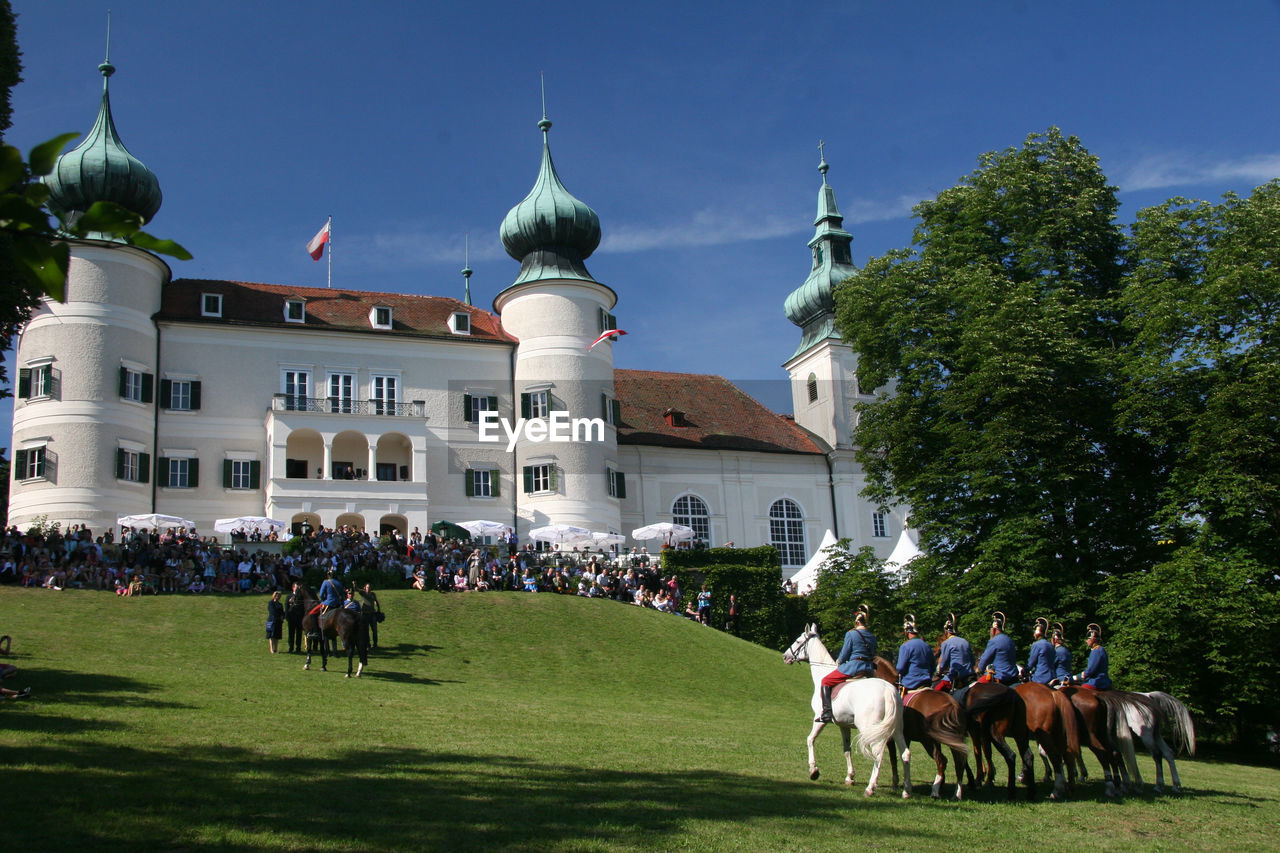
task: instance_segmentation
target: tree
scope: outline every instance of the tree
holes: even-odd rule
[[[1094,156],[1055,128],[1029,137],[1021,148],[983,154],[977,170],[917,209],[913,246],[872,259],[837,291],[838,328],[858,353],[860,386],[882,388],[872,403],[861,404],[855,438],[859,460],[869,476],[868,494],[887,505],[902,500],[911,506],[911,519],[932,554],[921,582],[944,587],[963,609],[1003,610],[1020,625],[1047,611],[1080,620],[1094,617],[1097,579],[1136,560],[1154,544],[1146,525],[1152,500],[1144,479],[1147,447],[1116,428],[1114,414],[1119,394],[1116,354],[1125,338],[1117,299],[1123,282],[1124,234],[1114,220],[1118,202]]]

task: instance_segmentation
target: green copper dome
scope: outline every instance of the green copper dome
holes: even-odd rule
[[[856,272],[851,259],[852,235],[842,228],[843,218],[838,209],[833,188],[828,185],[826,177],[829,166],[823,157],[819,167],[822,177],[822,185],[819,190],[815,234],[808,244],[812,252],[813,260],[811,271],[805,282],[788,296],[784,304],[784,310],[789,320],[803,329],[803,337],[797,355],[825,338],[835,335],[834,324],[835,305],[834,292],[838,285]]]
[[[569,193],[556,172],[549,149],[548,134],[551,122],[544,117],[538,124],[543,133],[543,153],[539,174],[529,194],[506,215],[500,229],[501,240],[508,254],[521,263],[521,271],[514,284],[547,279],[574,279],[594,281],[583,262],[600,244],[601,232],[598,216],[590,207]]]
[[[156,175],[125,148],[115,128],[110,108],[108,82],[115,69],[107,61],[98,67],[105,78],[100,110],[94,126],[82,142],[59,158],[52,173],[43,178],[51,193],[50,204],[70,217],[82,213],[96,201],[112,201],[141,216],[144,222],[150,221],[161,206],[162,195]]]

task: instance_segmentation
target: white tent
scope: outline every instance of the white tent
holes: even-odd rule
[[[914,559],[923,555],[923,553],[911,538],[907,528],[904,527],[898,541],[890,555],[885,561],[884,568],[887,573],[900,573]]]
[[[837,547],[837,540],[833,532],[828,529],[811,559],[791,579],[795,588],[799,594],[805,595],[813,591],[816,586],[819,570],[831,555],[828,549]]]

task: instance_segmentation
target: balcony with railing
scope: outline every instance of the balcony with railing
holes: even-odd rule
[[[272,402],[272,412],[311,412],[324,414],[391,416],[425,418],[425,401],[396,402],[378,399],[362,400],[334,397],[304,397],[283,393],[274,395]]]

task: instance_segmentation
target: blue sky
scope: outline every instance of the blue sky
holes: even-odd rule
[[[176,277],[223,278],[323,287],[326,266],[307,257],[303,246],[330,214],[334,216],[334,286],[461,296],[464,234],[470,233],[473,295],[484,308],[518,273],[497,239],[500,221],[532,186],[539,159],[539,72],[545,73],[553,155],[565,186],[599,213],[605,239],[587,267],[621,296],[615,313],[630,335],[614,347],[616,366],[719,374],[744,384],[780,409],[787,396],[758,383],[785,378],[779,365],[793,352],[800,334],[782,315],[782,301],[807,275],[818,179],[816,143],[824,138],[831,181],[852,234],[855,263],[910,242],[912,205],[956,183],[984,151],[1009,147],[1054,124],[1080,137],[1121,191],[1121,221],[1130,222],[1137,209],[1175,195],[1214,199],[1280,176],[1280,124],[1274,91],[1280,76],[1280,8],[1275,2],[877,3],[674,3],[170,2],[14,0],[26,79],[13,92],[13,124],[6,141],[24,149],[64,131],[87,132],[97,111],[108,5],[112,10],[112,108],[124,144],[159,175],[166,202],[148,230],[184,243],[196,259],[172,264]]]

